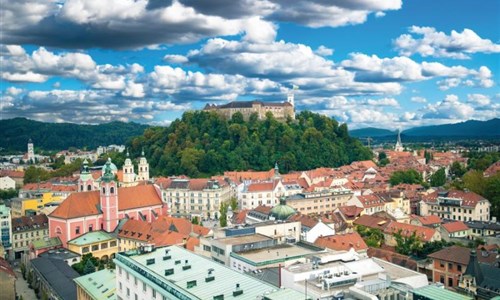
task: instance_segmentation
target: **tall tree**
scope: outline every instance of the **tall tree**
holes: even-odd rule
[[[445,170],[444,168],[440,168],[440,169],[433,174],[432,174],[430,179],[430,183],[432,187],[438,187],[443,186],[446,182],[446,175]]]

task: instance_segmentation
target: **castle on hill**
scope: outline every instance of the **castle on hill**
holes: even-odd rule
[[[267,112],[271,112],[277,120],[285,120],[289,117],[295,120],[294,94],[290,93],[288,96],[287,101],[281,102],[266,102],[254,100],[255,101],[236,101],[221,105],[211,104],[207,104],[204,109],[206,111],[215,111],[219,114],[229,119],[237,112],[240,112],[243,116],[244,120],[248,120],[251,114],[256,113],[259,120],[265,119]]]

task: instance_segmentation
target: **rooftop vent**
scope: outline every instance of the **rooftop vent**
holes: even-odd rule
[[[187,287],[188,289],[193,287],[197,286],[197,282],[196,280],[192,280],[187,282]]]
[[[236,287],[234,291],[233,292],[233,297],[236,297],[243,294],[243,290],[240,288],[240,284],[238,283],[236,283]]]
[[[217,295],[213,297],[213,300],[224,300],[224,295],[222,294],[218,295]]]
[[[147,265],[151,265],[155,263],[155,259],[153,258],[149,259],[147,259],[146,263]]]
[[[215,269],[211,268],[209,269],[208,270],[208,274],[206,278],[205,277],[205,282],[210,282],[215,280],[215,276],[212,273],[215,271],[213,270]]]
[[[174,269],[172,268],[168,269],[166,269],[164,275],[167,276],[174,274]]]
[[[167,255],[163,256],[163,258],[164,262],[166,260],[170,260],[171,259],[171,255]]]

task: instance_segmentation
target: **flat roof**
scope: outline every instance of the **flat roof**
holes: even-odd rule
[[[212,299],[216,296],[223,295],[224,299],[255,299],[261,296],[268,296],[273,295],[273,299],[279,300],[300,299],[305,298],[302,293],[291,290],[284,294],[277,293],[279,289],[272,285],[256,279],[249,275],[240,273],[205,257],[198,255],[178,246],[170,246],[155,249],[151,252],[140,254],[129,252],[117,254],[115,261],[120,267],[136,276],[147,279],[154,285],[156,290],[166,296],[176,295],[176,298],[207,299]],[[244,291],[241,295],[233,294],[236,290]],[[172,274],[166,274],[166,270],[171,270]],[[213,276],[213,280],[206,279]]]
[[[49,250],[40,254],[39,253],[39,257],[45,257],[62,260],[70,259],[75,258],[79,258],[81,254],[76,253],[65,248],[59,248],[57,249]]]
[[[425,297],[429,299],[436,300],[472,300],[473,298],[468,296],[457,293],[449,290],[432,285],[424,287],[413,290],[413,294]]]
[[[116,276],[114,270],[108,269],[104,269],[84,276],[82,276],[74,279],[75,282],[92,297],[95,299],[109,299],[111,300],[116,299],[116,293],[115,295],[116,287]]]
[[[68,241],[68,244],[74,244],[72,245],[82,246],[97,243],[114,239],[117,239],[113,235],[103,231],[93,231],[84,234],[72,240]]]
[[[261,234],[254,234],[250,235],[247,235],[231,237],[228,237],[216,239],[212,240],[218,242],[228,245],[252,243],[270,240],[272,240],[272,238],[266,236]]]
[[[43,238],[35,240],[32,242],[34,249],[40,249],[45,248],[58,246],[62,246],[62,242],[60,241],[59,237],[54,237],[50,238],[46,238],[48,239]]]
[[[244,260],[251,264],[256,265],[263,265],[275,263],[277,261],[289,259],[300,258],[312,254],[319,252],[315,251],[306,248],[294,245],[284,244],[273,247],[248,251],[236,253],[232,252],[230,255],[235,258]]]

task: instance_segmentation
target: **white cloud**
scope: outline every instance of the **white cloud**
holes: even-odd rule
[[[468,29],[464,29],[461,33],[454,30],[452,30],[450,35],[447,35],[443,32],[438,32],[434,27],[424,27],[412,26],[409,30],[410,34],[403,34],[394,41],[395,46],[401,55],[409,56],[417,53],[424,57],[430,56],[437,57],[443,57],[459,59],[466,59],[470,58],[470,54],[477,53],[496,53],[500,52],[500,45],[494,43],[488,39],[483,39],[472,30]],[[423,37],[417,40],[412,34]]]
[[[366,102],[368,105],[381,106],[386,106],[399,107],[399,103],[396,99],[392,98],[382,98],[380,99],[370,99],[366,100]]]
[[[445,91],[451,88],[458,87],[461,83],[462,82],[461,79],[457,78],[447,78],[445,79],[437,82],[437,83],[440,90]]]
[[[315,53],[318,55],[323,56],[331,56],[333,53],[334,52],[333,49],[326,47],[322,45],[318,47],[314,52]]]
[[[128,81],[125,90],[122,92],[122,96],[126,97],[139,98],[143,98],[145,95],[144,88],[143,84],[137,83],[132,82],[134,81]]]
[[[17,88],[13,86],[10,87],[6,89],[6,93],[13,96],[16,96],[23,92],[23,89]]]
[[[412,102],[417,103],[426,103],[427,101],[427,99],[423,97],[415,96],[416,97],[412,97],[411,100]]]
[[[163,59],[165,61],[174,64],[181,64],[186,63],[188,62],[188,58],[185,56],[181,55],[177,55],[169,54],[170,55],[165,55]]]
[[[428,112],[424,114],[423,118],[434,119],[445,119],[468,120],[473,116],[474,112],[474,108],[466,103],[460,102],[458,96],[452,94],[448,94],[443,101],[438,102],[434,104],[428,104],[425,108]]]
[[[387,14],[381,11],[379,11],[375,13],[375,17],[378,18],[379,18],[383,17]]]
[[[468,101],[467,102],[480,106],[485,106],[490,104],[491,102],[490,97],[486,95],[480,94],[468,94],[467,97],[468,97]]]

